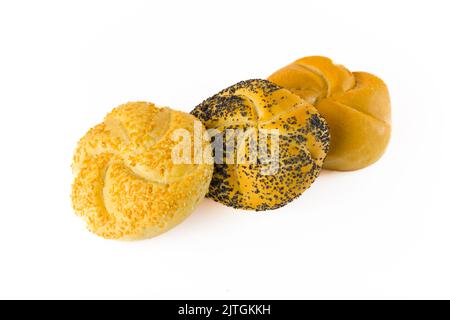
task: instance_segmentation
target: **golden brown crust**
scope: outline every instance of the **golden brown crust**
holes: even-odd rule
[[[171,137],[174,131],[181,128],[192,133],[195,118],[191,115],[166,108],[158,108],[148,102],[133,102],[118,107],[106,116],[103,122],[91,129],[80,141],[74,156],[73,167],[75,178],[72,188],[72,202],[76,213],[86,221],[89,229],[102,237],[116,239],[135,239],[151,237],[160,234],[183,220],[204,196],[207,191],[212,174],[213,166],[207,162],[199,164],[177,164],[172,161],[172,150],[176,143]]]
[[[324,164],[324,168],[338,170],[356,170],[367,166],[378,160],[384,152],[390,139],[391,124],[391,114],[389,94],[386,86],[382,80],[371,74],[363,72],[350,72],[343,66],[334,64],[328,57],[312,56],[299,59],[271,75],[269,80],[288,89],[313,104],[326,120],[330,128],[331,139],[330,150]]]
[[[266,80],[257,79],[239,82],[201,103],[191,113],[200,119],[208,129],[214,128],[221,132],[230,129],[256,129],[256,134],[260,135],[263,129],[279,129],[279,170],[273,174],[266,174],[270,169],[270,165],[261,161],[257,163],[232,164],[228,163],[215,164],[214,174],[207,196],[228,206],[245,209],[262,210],[274,209],[283,206],[297,197],[312,184],[319,172],[328,149],[329,143],[329,135],[327,126],[314,107],[296,95]],[[233,158],[237,159],[236,152],[240,148],[236,148]],[[249,144],[244,145],[248,152]]]

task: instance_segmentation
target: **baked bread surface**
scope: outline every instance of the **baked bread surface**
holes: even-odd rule
[[[381,79],[369,73],[363,72],[351,72],[341,65],[334,64],[329,58],[318,56],[312,56],[299,59],[274,73],[268,79],[273,82],[292,91],[315,106],[320,113],[326,120],[330,129],[331,139],[330,150],[324,164],[324,168],[344,171],[361,169],[377,161],[383,154],[389,142],[391,130],[391,111],[389,93],[386,85]]]
[[[234,141],[236,146],[230,155],[225,151],[230,138],[225,134],[223,146],[227,157],[234,159],[235,163],[218,163],[216,158],[214,173],[207,196],[228,206],[259,211],[279,208],[299,196],[313,183],[321,168],[329,146],[329,134],[327,124],[312,105],[289,91],[278,86],[267,80],[255,79],[240,82],[222,91],[201,103],[191,113],[200,119],[208,129],[215,129],[216,135],[223,134],[227,129],[240,130],[255,129],[258,146],[262,135],[266,135],[267,156],[271,157],[271,144],[278,142],[277,156],[279,160],[277,168],[272,162],[258,156],[257,162],[237,161],[244,153],[249,161],[250,149],[256,147],[247,140]],[[263,130],[278,130],[278,140],[273,141]],[[238,152],[245,148],[243,153]]]
[[[171,137],[178,128],[192,133],[195,119],[192,115],[167,108],[157,108],[154,104],[146,102],[132,102],[117,107],[105,117],[103,122],[90,129],[80,141],[74,155],[72,168],[75,177],[72,187],[72,203],[76,214],[85,220],[90,231],[105,238],[118,239],[137,239],[153,237],[175,226],[186,218],[207,192],[213,169],[211,154],[205,153],[206,160],[200,164],[176,163],[172,160],[172,151],[178,142]],[[209,143],[205,140],[203,147],[207,148]]]

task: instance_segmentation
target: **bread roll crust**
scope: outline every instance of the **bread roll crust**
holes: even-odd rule
[[[184,129],[193,134],[194,116],[167,108],[157,108],[154,104],[146,102],[132,102],[117,107],[105,117],[104,121],[88,131],[86,135],[79,141],[74,157],[72,166],[75,177],[72,189],[72,201],[75,212],[86,221],[89,230],[96,234],[105,238],[129,240],[153,237],[175,226],[186,218],[207,192],[213,169],[212,158],[198,164],[177,164],[172,161],[172,149],[178,143],[170,137],[176,129]],[[203,141],[205,149],[209,142]]]
[[[215,164],[213,178],[207,196],[223,204],[236,208],[255,210],[264,210],[275,209],[285,205],[300,195],[313,183],[321,168],[329,146],[329,135],[326,123],[313,106],[294,94],[266,80],[257,79],[240,82],[222,91],[198,105],[191,113],[200,119],[208,129],[215,129],[222,133],[228,129],[256,129],[257,135],[261,135],[262,129],[276,129],[279,133],[279,170],[273,174],[266,174],[270,165],[260,161],[256,163],[231,163]],[[238,146],[233,155],[237,160],[236,152],[239,148]],[[245,148],[249,148],[249,144],[245,144]]]
[[[387,87],[381,79],[369,73],[363,72],[350,72],[345,67],[333,63],[329,58],[318,56],[312,56],[299,59],[271,75],[268,79],[273,82],[288,89],[313,104],[326,120],[330,128],[331,140],[330,151],[324,163],[324,168],[345,171],[363,168],[377,161],[383,154],[389,142],[391,129],[391,113],[389,93]]]

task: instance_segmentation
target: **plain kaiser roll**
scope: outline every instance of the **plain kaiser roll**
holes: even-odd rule
[[[363,168],[375,162],[382,156],[389,142],[391,129],[391,113],[389,93],[387,87],[381,79],[369,73],[363,72],[351,72],[344,67],[333,63],[329,58],[318,56],[312,56],[299,59],[274,73],[268,79],[273,82],[292,91],[315,106],[320,113],[326,120],[330,129],[331,139],[330,150],[324,164],[324,168],[345,171]]]
[[[72,168],[75,177],[72,187],[72,203],[76,214],[85,220],[90,231],[105,238],[118,239],[137,239],[153,237],[166,231],[184,220],[206,194],[213,173],[213,162],[211,153],[205,152],[205,160],[201,163],[179,163],[172,160],[172,151],[178,142],[173,137],[178,129],[193,133],[194,121],[198,122],[192,115],[167,108],[157,108],[154,104],[146,102],[132,102],[117,107],[105,117],[103,122],[90,129],[80,141],[74,155]],[[202,139],[203,147],[207,150],[209,142]],[[203,134],[206,129],[200,124]]]
[[[231,158],[235,161],[218,163],[216,158],[213,176],[207,196],[223,204],[236,208],[259,210],[277,209],[297,197],[313,183],[321,168],[329,147],[329,134],[326,122],[312,105],[286,89],[266,80],[255,79],[240,82],[203,101],[191,113],[201,120],[207,129],[217,131],[211,134],[215,142],[220,135],[226,134],[223,143],[215,144],[215,158],[217,154],[217,145],[224,146],[226,159]],[[267,158],[258,157],[257,161],[239,161],[239,152],[244,150],[243,154],[247,156],[251,150],[264,150],[263,136],[266,138]],[[254,132],[258,144],[252,144],[244,139],[234,141],[234,136],[227,135],[228,131]],[[227,152],[227,145],[231,142],[236,144],[235,148]],[[267,139],[271,129],[279,135],[272,134],[274,139]]]

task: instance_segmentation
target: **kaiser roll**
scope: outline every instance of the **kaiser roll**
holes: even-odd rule
[[[375,162],[382,156],[389,142],[391,130],[391,113],[389,93],[385,83],[379,78],[369,73],[363,72],[351,72],[341,65],[336,65],[329,58],[318,56],[310,56],[298,60],[277,71],[267,79],[290,90],[315,106],[320,113],[326,120],[329,126],[331,138],[330,151],[324,163],[324,168],[345,171],[363,168]]]
[[[321,168],[329,147],[329,134],[326,122],[312,105],[286,89],[266,80],[257,79],[239,82],[204,101],[194,109],[191,113],[200,119],[211,133],[214,140],[215,167],[213,176],[207,196],[223,204],[236,208],[259,210],[277,209],[297,197],[313,183]],[[239,139],[229,135],[229,131],[244,133],[252,132],[254,139]],[[223,153],[225,158],[222,164],[217,157],[217,153]],[[256,150],[257,158],[252,160],[249,155]],[[217,143],[217,138],[225,134],[226,138],[222,138],[223,143]],[[230,142],[236,144],[235,148],[228,148]]]
[[[75,176],[72,188],[72,201],[76,214],[85,220],[89,230],[102,237],[114,239],[138,239],[152,237],[162,233],[184,220],[204,196],[207,191],[213,173],[212,154],[205,152],[205,159],[200,163],[174,163],[172,152],[178,142],[174,137],[178,129],[192,134],[195,120],[192,115],[167,108],[157,108],[154,104],[145,102],[132,102],[117,107],[105,117],[103,122],[90,129],[80,141],[74,155],[72,168]],[[204,139],[203,146],[207,149],[209,143]]]

